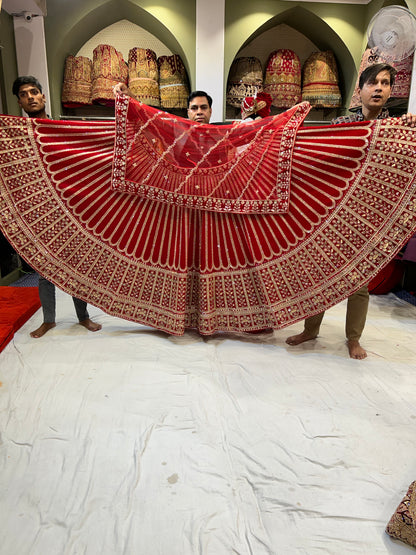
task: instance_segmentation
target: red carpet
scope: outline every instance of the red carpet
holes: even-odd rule
[[[2,286],[0,289],[0,353],[13,337],[15,332],[41,307],[37,287],[16,287]]]

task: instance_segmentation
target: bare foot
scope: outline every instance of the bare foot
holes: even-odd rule
[[[55,322],[47,323],[44,322],[41,326],[29,334],[33,338],[39,338],[41,337],[51,329],[55,327],[56,323]]]
[[[88,330],[93,332],[98,331],[102,329],[102,327],[101,325],[94,322],[90,319],[88,318],[84,320],[79,322],[79,324],[86,328]]]
[[[350,357],[354,359],[359,359],[359,360],[363,359],[367,357],[367,353],[361,346],[358,340],[347,340],[347,344],[349,352]]]
[[[288,337],[286,340],[286,343],[293,346],[303,343],[303,342],[311,340],[316,338],[318,336],[314,335],[311,335],[307,332],[304,330],[302,333]]]

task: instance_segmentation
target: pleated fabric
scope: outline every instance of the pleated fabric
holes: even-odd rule
[[[322,52],[313,52],[306,61],[303,68],[303,76],[302,99],[309,102],[314,108],[334,108],[342,106],[342,100],[340,90],[338,84],[338,72],[335,58],[332,51],[326,51]]]
[[[127,83],[128,69],[121,52],[117,51],[112,45],[100,44],[93,50],[92,81],[92,103],[113,106],[115,101],[113,90],[114,86],[120,82]]]
[[[255,57],[238,57],[233,60],[229,73],[227,85],[226,103],[239,109],[244,98],[248,96],[254,96],[258,93],[263,91],[263,72],[260,60]]]
[[[153,50],[144,48],[135,47],[129,50],[128,65],[128,81],[130,90],[134,97],[144,103],[153,106],[160,106],[159,73],[156,54]]]
[[[189,327],[207,335],[219,331],[252,331],[270,327],[279,329],[332,306],[365,284],[386,265],[416,228],[415,153],[415,130],[394,119],[310,128],[299,127],[309,108],[303,103],[287,113],[241,125],[210,126],[191,122],[120,96],[116,105],[116,128],[112,122],[69,122],[1,116],[0,121],[0,221],[4,234],[31,266],[68,293],[81,298],[114,315],[180,335]]]
[[[270,54],[267,62],[264,80],[264,92],[269,93],[273,100],[272,105],[280,108],[289,108],[300,102],[302,98],[301,85],[301,65],[299,57],[294,51],[287,49],[280,49]]]
[[[82,56],[76,56],[68,55],[65,61],[64,77],[61,100],[64,107],[73,108],[92,104],[92,62],[89,58]]]
[[[189,94],[189,81],[185,67],[180,56],[176,54],[167,56],[160,56],[157,60],[159,75],[160,104],[162,108],[176,109],[182,109],[187,108],[187,101]]]

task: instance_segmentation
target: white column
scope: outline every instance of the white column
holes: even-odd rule
[[[414,57],[413,61],[413,65],[411,81],[411,85],[410,89],[408,107],[408,112],[415,114],[416,114],[416,51]]]
[[[196,79],[195,90],[205,90],[213,99],[212,115],[211,122],[223,121],[224,115],[224,35],[225,13],[225,0],[196,0]]]
[[[14,24],[15,42],[16,46],[17,66],[19,76],[24,75],[31,75],[37,78],[41,84],[47,101],[46,106],[47,113],[50,114],[49,94],[49,85],[44,27],[44,20],[43,16],[34,16],[29,22],[23,16],[14,16],[13,20]]]

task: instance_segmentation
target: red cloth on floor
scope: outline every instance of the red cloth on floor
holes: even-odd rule
[[[7,345],[12,338],[14,334],[41,306],[37,287],[18,287],[0,286],[0,352]]]
[[[0,324],[0,352],[4,349],[6,345],[10,342],[14,335],[14,330],[12,325],[4,324]]]

